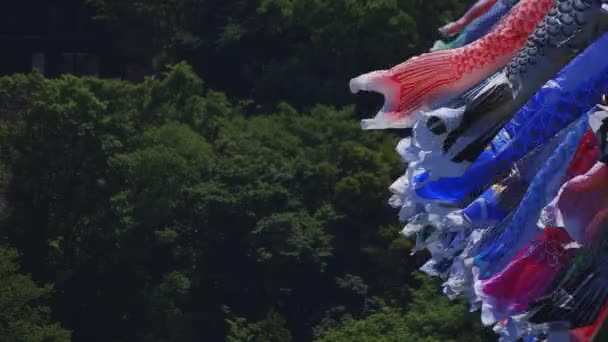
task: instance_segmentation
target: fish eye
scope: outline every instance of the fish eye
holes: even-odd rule
[[[608,96],[607,94],[603,94],[601,98],[601,104],[605,106],[608,106]]]
[[[432,133],[436,135],[440,135],[445,133],[447,132],[447,128],[445,124],[439,117],[435,116],[431,116],[426,122],[426,126]]]

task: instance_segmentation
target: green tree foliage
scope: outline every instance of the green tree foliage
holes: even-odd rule
[[[291,332],[287,329],[285,319],[278,313],[271,309],[262,321],[254,323],[248,323],[246,319],[242,318],[234,318],[226,320],[228,324],[229,328],[228,334],[226,340],[228,342],[250,342],[254,341],[259,342],[288,342],[292,340]]]
[[[221,94],[204,90],[202,82],[186,64],[170,68],[164,76],[138,84],[67,76],[51,81],[34,74],[0,78],[0,110],[7,119],[3,121],[1,161],[10,175],[4,187],[10,208],[1,224],[1,234],[23,253],[22,265],[39,280],[57,284],[55,313],[74,333],[75,340],[100,341],[166,341],[223,336],[227,330],[221,308],[226,305],[253,321],[262,321],[271,307],[284,316],[293,335],[303,339],[310,335],[317,316],[346,299],[352,311],[361,305],[362,295],[336,283],[335,277],[349,273],[372,279],[375,261],[365,259],[364,254],[381,256],[382,246],[391,243],[377,233],[377,223],[389,226],[395,216],[385,205],[384,190],[400,167],[392,148],[395,139],[382,134],[365,134],[358,130],[350,109],[338,110],[320,105],[304,115],[282,103],[275,114],[247,118]],[[371,280],[369,285],[379,289],[383,280]]]
[[[327,331],[317,342],[336,342],[347,341],[358,342],[363,341],[367,342],[376,341],[387,342],[418,341],[413,338],[406,325],[405,315],[401,310],[383,306],[378,311],[363,319],[350,322],[339,328]]]
[[[348,94],[348,78],[370,70],[389,67],[430,47],[440,25],[464,12],[465,1],[441,0],[83,0],[96,9],[98,18],[112,29],[115,48],[125,53],[129,62],[151,62],[157,74],[140,83],[66,76],[51,81],[37,74],[0,77],[0,239],[20,251],[19,266],[37,282],[54,285],[41,287],[19,273],[14,250],[0,248],[0,335],[1,341],[85,341],[90,342],[257,341],[482,341],[485,332],[465,314],[463,303],[451,303],[438,294],[438,282],[411,276],[426,256],[410,257],[411,242],[400,236],[395,212],[386,205],[387,187],[404,169],[393,149],[399,137],[384,132],[361,132],[357,118],[364,107],[377,105]],[[64,331],[51,317],[73,332]],[[333,108],[354,102],[356,106]]]
[[[18,255],[14,250],[0,247],[0,340],[8,342],[70,342],[70,332],[64,329],[58,324],[51,321],[50,309],[42,303],[52,291],[52,287],[48,285],[40,287],[35,284],[30,277],[19,273],[17,262]]]
[[[155,63],[176,62],[186,58],[213,88],[240,98],[254,98],[257,104],[275,104],[280,101],[286,101],[299,108],[318,103],[341,105],[354,101],[348,90],[348,79],[358,74],[380,68],[387,68],[429,48],[437,37],[436,28],[463,12],[468,1],[440,0],[242,0],[235,1],[213,0],[155,0],[151,1],[87,0],[113,28],[120,49],[141,56],[154,56]]]
[[[446,336],[468,326],[472,336],[480,332],[464,321],[458,309],[450,309],[450,316],[435,316],[425,308],[423,301],[439,301],[423,286],[420,299],[407,288],[417,283],[408,276],[421,260],[409,257],[410,242],[398,236],[395,213],[386,205],[387,187],[403,168],[393,149],[397,139],[389,134],[361,132],[351,110],[318,105],[303,113],[282,102],[272,113],[249,117],[243,112],[248,103],[231,103],[223,94],[206,89],[200,78],[186,64],[179,64],[140,84],[67,76],[52,81],[35,74],[0,78],[1,162],[7,176],[2,186],[8,206],[0,223],[0,235],[23,253],[22,265],[37,281],[56,284],[52,311],[66,327],[74,331],[74,341],[184,341],[197,340],[306,341],[351,321],[363,325],[378,306],[376,296],[393,306],[404,306],[414,297],[412,307],[422,318],[385,308],[377,313],[402,317],[420,333],[430,333],[431,324],[443,324],[429,336]],[[401,328],[397,321],[382,329],[399,336]]]
[[[336,328],[326,331],[317,342],[366,342],[376,341],[389,342],[422,341],[426,342],[489,341],[496,338],[482,333],[478,319],[475,315],[465,314],[466,308],[464,304],[460,302],[451,303],[447,298],[439,294],[437,281],[426,276],[416,275],[421,284],[412,292],[413,298],[407,312],[384,305],[368,316],[356,321],[351,321]]]

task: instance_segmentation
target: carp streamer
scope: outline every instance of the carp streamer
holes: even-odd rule
[[[493,327],[501,341],[591,341],[608,314],[608,0],[479,0],[460,18],[438,29],[444,40],[436,42],[430,52],[415,56],[390,69],[374,71],[350,80],[351,92],[370,91],[384,94],[385,104],[374,117],[362,121],[362,129],[413,128],[395,148],[405,164],[404,174],[390,186],[389,205],[399,210],[398,217],[405,225],[401,233],[417,242],[412,253],[427,249],[431,258],[419,268],[425,273],[443,278],[443,292],[450,298],[462,297],[468,301],[472,310],[480,310],[482,324]]]

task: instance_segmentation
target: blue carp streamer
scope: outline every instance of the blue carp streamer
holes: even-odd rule
[[[588,129],[588,116],[585,115],[572,127],[564,140],[533,180],[512,219],[494,241],[481,252],[475,259],[475,264],[480,270],[480,279],[487,278],[506,265],[512,256],[539,233],[537,229],[536,224],[543,208],[556,196],[566,176],[566,170],[583,136]]]
[[[424,185],[416,190],[417,195],[423,198],[437,199],[443,201],[460,201],[465,196],[485,185],[491,183],[495,177],[532,149],[542,144],[600,100],[601,96],[608,91],[608,59],[605,55],[608,44],[608,35],[603,35],[568,65],[552,80],[545,84],[512,119],[480,156],[462,176],[439,179]]]
[[[399,211],[399,220],[405,224],[401,233],[416,240],[412,253],[427,249],[431,258],[419,268],[426,273],[444,279],[443,292],[450,298],[464,297],[472,310],[481,310],[483,324],[492,324],[501,341],[530,341],[580,336],[578,329],[597,329],[608,312],[608,168],[608,32],[608,0],[556,0],[535,27],[522,27],[528,37],[523,47],[499,63],[503,68],[476,70],[473,64],[470,72],[484,75],[465,87],[455,78],[443,86],[459,91],[436,94],[426,105],[406,113],[394,112],[394,116],[407,115],[407,124],[390,127],[413,127],[412,134],[403,138],[397,146],[397,152],[407,164],[403,175],[388,188],[393,194],[388,203]],[[490,39],[506,28],[517,29],[514,19],[540,13],[530,1],[498,0],[477,3],[487,7],[474,18],[467,11],[468,25],[462,20],[439,29],[447,36],[459,35],[450,42],[438,41],[431,50],[459,49],[439,53],[449,55]],[[400,84],[433,84],[433,74],[409,73],[402,67],[398,75]],[[484,52],[473,49],[476,57],[485,58]],[[401,89],[401,96],[415,96]]]

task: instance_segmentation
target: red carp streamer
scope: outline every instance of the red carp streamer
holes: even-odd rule
[[[466,26],[479,17],[485,13],[495,4],[497,0],[478,0],[461,18],[456,21],[447,24],[439,29],[439,31],[445,38],[449,38],[454,36],[460,33],[463,29]]]
[[[578,175],[582,175],[591,169],[597,161],[599,157],[599,152],[596,135],[590,128],[583,137],[579,146],[567,171],[567,179],[571,179]]]
[[[460,95],[505,66],[523,45],[536,26],[554,4],[554,0],[522,0],[494,30],[484,37],[468,45],[455,49],[426,53],[408,60],[388,70],[376,71],[362,75],[351,80],[349,85],[352,92],[373,91],[383,94],[386,102],[374,119],[363,120],[362,127],[366,129],[401,128],[410,127],[415,123],[414,114],[420,111],[429,109],[430,105],[439,100],[445,101]]]

